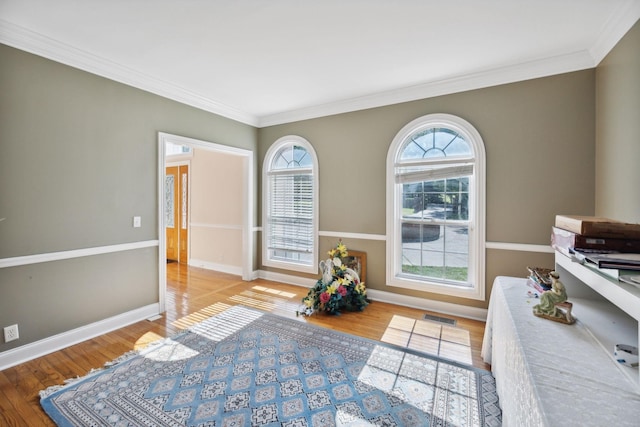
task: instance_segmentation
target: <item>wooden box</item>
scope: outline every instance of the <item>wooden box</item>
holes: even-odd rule
[[[556,227],[584,236],[635,240],[640,239],[640,224],[634,224],[622,222],[607,218],[588,216],[562,215],[556,215],[555,224]]]

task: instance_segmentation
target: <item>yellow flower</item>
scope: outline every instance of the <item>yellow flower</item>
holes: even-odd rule
[[[334,258],[334,257],[336,253],[336,249],[332,249],[328,251],[328,254],[330,258]]]
[[[345,245],[340,242],[339,242],[336,248],[337,251],[340,252],[340,256],[343,257],[347,256],[347,249]]]
[[[307,298],[304,301],[304,305],[305,303],[306,307],[311,308],[313,305],[313,301],[311,299]]]
[[[331,285],[327,286],[326,291],[327,293],[331,295],[335,294],[339,285],[335,280]]]

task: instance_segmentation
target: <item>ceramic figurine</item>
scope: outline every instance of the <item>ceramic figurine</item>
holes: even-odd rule
[[[541,317],[563,323],[572,324],[576,320],[571,316],[572,304],[567,301],[567,294],[563,283],[559,280],[559,276],[557,272],[553,271],[549,273],[552,282],[552,286],[551,290],[543,292],[540,296],[540,303],[533,307],[533,314],[538,317]]]

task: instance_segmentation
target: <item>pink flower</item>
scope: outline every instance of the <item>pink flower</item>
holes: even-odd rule
[[[331,299],[330,294],[326,293],[328,292],[324,292],[320,294],[320,300],[322,304],[326,303]]]
[[[347,290],[344,286],[340,285],[337,290],[337,291],[341,296],[345,296],[347,294]]]

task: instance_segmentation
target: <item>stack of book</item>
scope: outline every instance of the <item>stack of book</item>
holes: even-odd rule
[[[640,272],[640,224],[626,223],[606,218],[583,216],[557,215],[554,228],[552,226],[551,244],[554,249],[566,255],[575,257],[579,262],[593,266],[617,278],[627,272]]]
[[[640,224],[630,224],[606,218],[585,216],[557,215],[555,221],[555,225],[552,229],[551,242],[552,247],[562,253],[569,255],[577,251],[584,253],[640,253]]]
[[[549,275],[553,270],[547,268],[533,267],[527,267],[529,274],[527,281],[527,285],[535,290],[538,295],[546,291],[551,289],[552,282]]]

